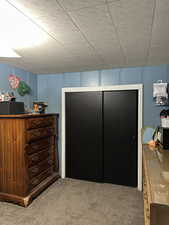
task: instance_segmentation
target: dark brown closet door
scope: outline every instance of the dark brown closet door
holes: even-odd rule
[[[103,102],[104,106],[104,125],[103,123],[104,131],[104,168],[104,182],[109,182],[115,184],[125,185],[132,186],[137,186],[137,132],[138,114],[137,91],[130,91],[108,91],[104,92]]]
[[[102,92],[77,92],[75,93],[66,93],[66,177],[88,180],[93,181],[103,181],[103,162],[102,139]]]

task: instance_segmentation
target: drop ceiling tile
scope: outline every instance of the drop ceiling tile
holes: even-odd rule
[[[142,7],[135,7],[137,6],[130,7],[124,6],[120,8],[121,7],[116,7],[110,3],[109,6],[113,20],[117,28],[120,32],[124,30],[125,34],[127,31],[128,33],[132,32],[131,35],[132,37],[132,34],[134,39],[135,35],[139,35],[138,36],[142,34],[141,32],[149,32],[151,28],[152,19],[153,13],[153,2],[154,1],[150,0],[149,3],[151,2],[152,4],[148,4],[148,5],[141,8]],[[139,32],[138,34],[136,33]]]
[[[149,56],[149,63],[154,63],[161,62],[166,63],[164,62],[169,62],[169,28],[168,30],[169,24],[169,1],[167,0],[162,0],[164,1],[157,0],[156,5],[156,9],[153,26],[152,33],[152,38],[150,51]]]
[[[47,68],[51,71],[51,68],[55,68],[56,71],[63,66],[64,71],[68,72],[71,67],[76,67],[76,65],[81,66],[81,68],[85,66],[86,68],[87,66],[91,67],[94,65],[100,64],[102,63],[100,59],[93,54],[92,53],[86,53],[82,55],[81,52],[77,52],[73,54],[67,54],[67,50],[62,52],[62,49],[61,49],[57,51],[52,51],[46,47],[46,48],[40,51],[34,49],[25,51],[21,50],[20,49],[18,53],[23,54],[24,51],[24,61],[30,64],[32,61],[32,69],[37,67],[38,65],[40,68],[44,67],[46,72]]]
[[[95,48],[97,51],[99,55],[101,55],[104,60],[107,64],[116,64],[114,65],[124,64],[125,62],[125,60],[121,51],[121,49],[118,42],[114,40],[110,40],[108,41],[96,42],[92,42],[92,44]]]
[[[106,0],[108,4],[109,3],[110,3],[116,6],[121,7],[122,7],[121,2],[121,0]]]
[[[109,4],[109,8],[119,36],[120,42],[126,57],[126,61],[127,65],[131,65],[138,64],[140,61],[140,64],[145,63],[147,62],[148,50],[151,37],[151,27],[153,15],[153,11],[154,1],[152,0],[142,0],[144,1],[133,0],[129,1],[121,0],[121,3],[122,7],[118,7],[112,4]]]
[[[149,44],[148,40],[145,40],[141,42],[138,40],[133,40],[127,39],[129,40],[125,40],[125,44],[124,42],[122,43],[124,47],[124,53],[126,56],[126,65],[129,66],[139,65],[139,62],[142,65],[147,63],[147,58],[148,54]]]
[[[75,72],[80,71],[78,72],[84,71],[88,71],[95,70],[99,69],[104,68],[105,65],[97,65],[90,67],[88,65],[86,66],[83,65],[83,68],[80,64],[72,65],[68,67],[67,68],[67,64],[64,64],[57,66],[57,71],[58,71],[57,73],[71,72]],[[56,67],[52,66],[54,67],[47,68],[43,67],[39,67],[40,72],[37,72],[42,74],[47,73],[56,73]]]
[[[90,62],[94,60],[95,60],[95,62],[99,63],[103,63],[102,59],[96,50],[96,49],[91,46],[88,42],[84,41],[79,41],[81,42],[68,43],[64,45],[65,49],[69,52],[71,53],[71,55],[77,59],[81,59],[81,60]]]
[[[73,68],[75,66],[82,67],[82,71],[85,66],[85,69],[88,65],[89,68],[92,68],[98,65],[103,65],[103,64],[98,58],[91,56],[84,56],[84,57],[80,55],[81,56],[76,56],[76,58],[74,58],[74,60],[72,64]]]
[[[167,63],[168,65],[169,61],[169,45],[168,43],[168,47],[167,49],[165,45],[163,46],[155,46],[151,47],[149,57],[148,63],[151,64],[161,64],[159,63],[163,64]]]
[[[37,23],[50,33],[50,32],[58,34],[57,33],[58,31],[58,33],[66,31],[69,32],[78,31],[77,27],[73,24],[69,17],[64,13],[59,13],[55,16],[49,15],[45,17],[41,17],[36,20]]]
[[[16,49],[23,57],[19,59],[0,59],[1,62],[6,62],[33,72],[44,73],[69,72],[100,69],[118,67],[144,65],[147,63],[147,56],[149,55],[148,64],[168,63],[169,55],[168,51],[169,47],[169,34],[168,30],[169,22],[169,0],[156,0],[156,9],[152,32],[152,41],[151,38],[151,28],[153,14],[154,0],[91,0],[52,0],[48,1],[44,0],[39,1],[35,0],[7,0],[20,10],[36,24],[45,31],[48,38],[44,45],[34,46],[34,48]],[[151,46],[149,54],[148,53],[150,41],[151,39]]]
[[[57,17],[50,17],[52,16],[38,18],[37,20],[36,20],[39,25],[48,32],[51,36],[64,45],[65,44],[79,43],[84,42],[84,38],[80,31],[79,30],[65,14],[58,14]]]
[[[64,10],[60,8],[59,7],[55,2],[56,1],[51,1],[49,5],[49,2],[46,7],[39,7],[39,10],[34,0],[28,3],[25,1],[21,2],[23,1],[15,0],[20,3],[20,8],[22,9],[23,5],[25,5],[24,12],[32,19],[42,28],[60,43],[63,44],[82,43],[84,42],[84,38],[75,24],[71,21],[70,17],[66,14]],[[29,6],[31,9],[31,13],[29,10]],[[43,1],[42,4],[43,6]]]
[[[24,51],[24,55],[22,58],[23,61],[24,59],[25,64],[27,63],[32,65],[31,71],[33,71],[38,67],[46,67],[45,72],[47,68],[50,70],[51,66],[53,69],[55,66],[55,71],[57,71],[57,69],[60,65],[64,64],[68,68],[76,63],[75,57],[69,54],[67,54],[61,51],[51,51],[49,50],[47,51],[43,49],[44,50],[38,51],[34,50]],[[18,52],[21,54],[23,54],[23,52]]]
[[[18,8],[23,11],[24,11],[25,16],[26,15],[50,35],[52,36],[58,41],[63,44],[68,42],[69,43],[73,42],[74,41],[79,41],[83,38],[79,31],[79,30],[73,23],[70,18],[65,12],[64,10],[57,5],[56,1],[42,1],[40,7],[38,2],[33,0],[29,2],[30,1],[24,1],[16,0],[14,1],[13,1]]]
[[[58,12],[63,11],[63,10],[56,1],[57,0],[49,0],[51,1],[43,0],[38,1],[36,0],[8,0],[8,2],[10,2],[12,4],[26,15],[34,18],[38,18],[38,17],[56,14]]]
[[[96,55],[94,52],[93,48],[92,50],[89,44],[85,42],[82,43],[77,43],[77,44],[75,43],[71,44],[67,44],[66,43],[65,48],[73,54],[78,55],[83,55],[81,56],[88,55],[92,55],[90,54],[95,55]]]
[[[103,38],[110,39],[115,39],[117,38],[116,35],[110,16],[108,12],[108,9],[106,5],[103,5],[95,7],[82,9],[78,11],[70,12],[70,15],[80,29],[89,40],[93,39],[97,40],[98,39],[105,39]]]
[[[113,2],[110,0],[107,1],[111,4],[117,3],[118,5],[118,2],[120,7],[121,5],[121,8],[127,8],[133,10],[138,10],[139,7],[141,11],[142,9],[148,7],[148,8],[153,4],[151,3],[155,1],[153,0],[141,0],[143,1],[137,0],[125,0],[113,1]]]
[[[93,28],[82,28],[81,26],[81,29],[84,33],[85,36],[89,42],[95,41],[104,42],[108,41],[109,42],[111,40],[117,40],[115,31],[114,33],[110,30],[113,28],[109,29],[104,28],[106,29],[104,29],[100,27],[100,28],[95,29],[94,33],[92,29]]]
[[[52,54],[65,55],[66,53],[66,52],[62,45],[60,45],[52,39],[48,39],[45,43],[42,44],[44,45],[40,45],[35,47],[34,46],[30,48],[29,46],[29,48],[15,49],[21,56],[26,56],[30,54],[31,55],[33,56],[31,57],[43,56]]]
[[[118,40],[117,39],[116,33],[111,20],[110,16],[108,12],[107,6],[104,5],[91,8],[87,8],[79,10],[78,12],[76,11],[70,13],[71,16],[75,22],[80,28],[83,33],[88,40],[95,49],[95,50],[98,54],[103,60],[106,64],[114,61],[115,62],[122,63],[122,55]],[[113,53],[114,55],[114,59],[112,59]]]
[[[106,2],[106,0],[57,0],[65,9],[69,11],[73,10],[77,10],[82,8],[91,7],[101,4],[105,4]]]

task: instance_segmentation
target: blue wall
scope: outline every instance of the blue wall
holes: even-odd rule
[[[32,102],[37,99],[37,75],[34,74],[30,72],[25,71],[21,69],[11,66],[7,64],[0,64],[0,89],[1,93],[2,91],[6,92],[7,91],[13,91],[16,97],[16,101],[24,101],[26,106],[30,107],[32,106]],[[12,90],[9,85],[9,83],[8,78],[9,74],[13,74],[19,77],[27,83],[31,88],[31,92],[29,95],[25,95],[24,97],[19,96],[17,92]]]
[[[169,65],[152,66],[144,67],[126,68],[106,70],[93,71],[72,73],[54,74],[41,75],[41,73],[37,76],[32,73],[23,70],[6,64],[0,64],[0,91],[7,91],[11,90],[9,84],[8,79],[8,75],[12,73],[18,76],[29,84],[32,90],[31,94],[24,97],[21,97],[15,92],[18,101],[24,101],[27,106],[31,106],[33,101],[38,99],[40,101],[47,101],[49,106],[48,107],[48,112],[54,112],[61,113],[61,89],[64,87],[74,87],[97,86],[113,85],[128,84],[133,84],[142,83],[144,86],[144,113],[143,118],[144,126],[156,126],[160,123],[159,114],[163,107],[155,106],[152,95],[153,89],[153,83],[159,80],[169,83]]]
[[[61,89],[64,87],[77,87],[109,85],[131,84],[135,84],[140,83],[144,85],[144,96],[143,100],[144,104],[143,120],[144,126],[151,126],[156,127],[160,123],[159,114],[163,107],[155,106],[153,99],[153,83],[158,80],[162,80],[164,82],[169,82],[169,65],[162,65],[160,66],[140,67],[130,68],[126,68],[106,70],[92,71],[86,72],[68,73],[58,74],[38,75],[38,100],[47,101],[49,105],[48,108],[48,112],[54,112],[61,113]],[[60,154],[61,144],[59,138],[59,152]]]
[[[159,114],[163,107],[155,106],[152,95],[153,91],[153,83],[158,80],[162,80],[164,82],[169,82],[169,65],[161,65],[159,66],[138,67],[132,68],[126,68],[106,70],[94,71],[74,73],[52,74],[48,75],[38,75],[38,99],[40,100],[47,101],[49,105],[48,112],[56,112],[61,113],[61,87],[78,87],[93,86],[110,85],[129,84],[133,84],[142,83],[144,86],[144,100],[143,98],[144,104],[144,126],[157,126],[160,122],[159,118]]]

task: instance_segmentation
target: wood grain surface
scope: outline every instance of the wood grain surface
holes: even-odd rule
[[[37,191],[39,187],[42,191],[42,182],[51,177],[54,181],[53,174],[58,178],[58,167],[57,144],[57,131],[58,115],[52,114],[38,115],[32,115],[27,116],[23,115],[18,116],[18,115],[11,117],[0,116],[0,200],[4,200],[9,201],[23,205],[27,206],[29,201],[27,202],[25,201],[26,197],[31,195],[32,191],[36,187]],[[46,186],[44,184],[44,189]]]

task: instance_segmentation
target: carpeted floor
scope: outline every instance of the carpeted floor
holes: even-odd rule
[[[0,225],[143,225],[143,199],[142,193],[138,192],[135,188],[132,188],[108,184],[97,183],[84,181],[69,179],[61,180],[56,182],[46,190],[37,198],[33,202],[27,209],[10,203],[0,203]]]

